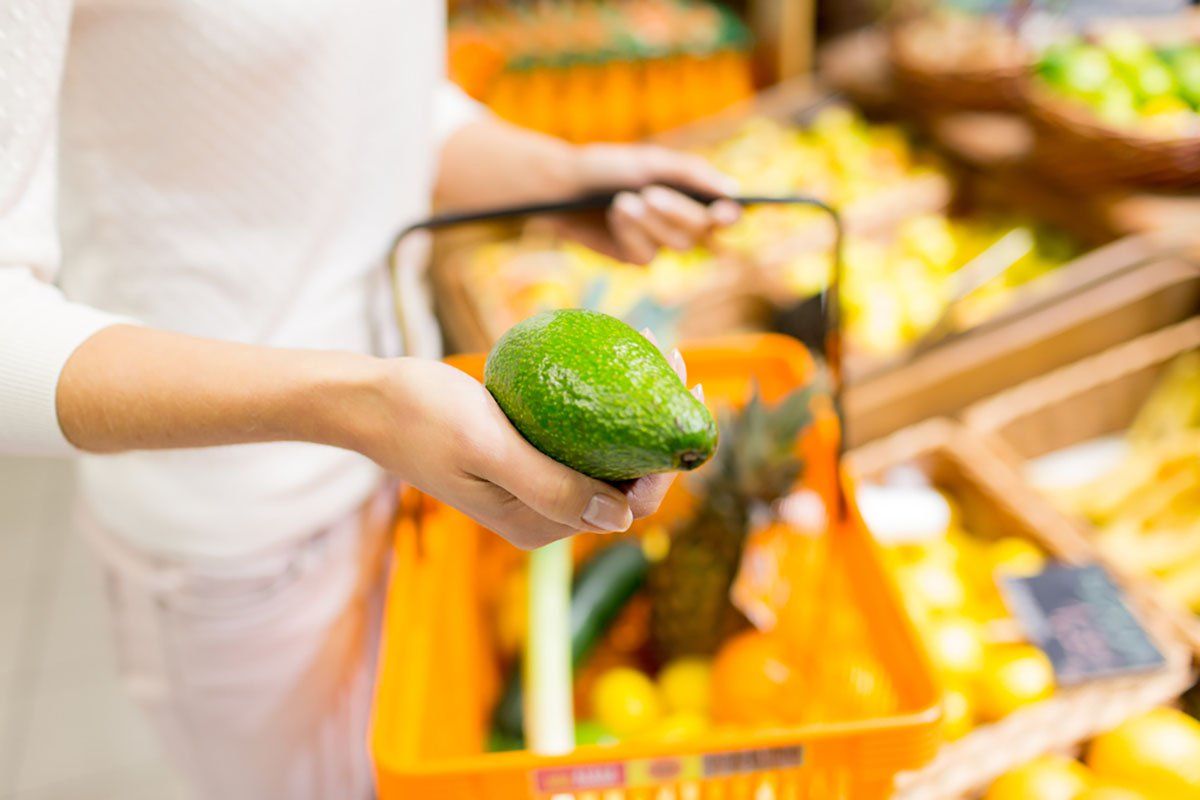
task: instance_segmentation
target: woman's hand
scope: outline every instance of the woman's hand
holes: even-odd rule
[[[629,189],[621,193],[607,215],[565,215],[555,222],[559,229],[595,249],[625,261],[646,264],[661,247],[688,249],[703,241],[713,228],[733,223],[740,215],[740,208],[732,202],[718,200],[707,206],[665,186],[674,186],[717,198],[738,191],[735,182],[698,156],[655,145],[600,144],[576,146],[550,136],[514,126],[491,116],[459,128],[447,141],[440,154],[435,192],[439,204],[447,209],[466,210],[502,205],[561,200],[591,193]]]
[[[686,251],[704,241],[713,229],[733,223],[740,217],[740,207],[731,201],[718,199],[707,205],[667,186],[681,188],[716,197],[733,194],[737,191],[736,183],[700,157],[654,145],[590,145],[577,148],[575,158],[576,194],[629,188],[619,194],[602,223],[582,217],[563,217],[559,223],[561,229],[591,247],[621,260],[639,264],[647,264],[662,247]]]
[[[619,489],[574,471],[538,451],[519,434],[484,387],[463,372],[440,362],[401,358],[388,363],[375,408],[361,418],[376,420],[356,437],[356,448],[426,493],[457,508],[522,549],[532,549],[583,531],[616,532],[626,530],[635,519],[655,512],[675,476],[655,474]],[[672,353],[672,364],[682,371],[682,359]]]

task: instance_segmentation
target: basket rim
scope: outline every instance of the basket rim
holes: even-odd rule
[[[560,756],[538,756],[526,750],[496,753],[484,752],[432,759],[384,743],[382,731],[391,727],[378,712],[384,687],[396,688],[387,670],[380,669],[367,740],[377,770],[396,778],[437,778],[584,765],[809,745],[834,740],[847,740],[865,752],[902,752],[897,769],[908,769],[926,760],[936,748],[935,734],[941,715],[941,687],[922,649],[915,629],[904,612],[896,587],[892,585],[871,539],[856,511],[844,524],[875,554],[870,572],[885,578],[883,603],[900,628],[900,653],[892,657],[888,671],[895,675],[900,657],[916,665],[905,702],[897,712],[845,720],[747,730],[735,729],[711,733],[690,742],[629,742],[614,746],[586,746]],[[760,364],[786,370],[800,381],[811,367],[811,357],[799,342],[781,334],[741,334],[683,343],[680,347],[693,364],[703,363],[703,350],[744,370],[743,361],[759,358]],[[413,570],[421,533],[420,514],[402,516],[398,544],[407,543],[402,552],[408,556],[393,563],[393,576],[398,569]],[[391,638],[386,624],[379,654],[380,665],[405,644],[405,637]],[[481,366],[483,354],[468,354],[447,359],[448,364],[469,372]],[[404,599],[414,597],[418,588],[391,582],[389,592],[401,585]],[[422,504],[411,502],[403,507],[418,511]],[[475,535],[481,535],[481,527],[473,522]]]
[[[1200,132],[1189,136],[1153,136],[1135,129],[1125,128],[1107,123],[1083,105],[1058,95],[1032,76],[1027,76],[1019,83],[1022,99],[1034,120],[1044,126],[1065,130],[1076,136],[1109,143],[1119,143],[1127,147],[1159,151],[1165,153],[1180,150],[1200,150]]]

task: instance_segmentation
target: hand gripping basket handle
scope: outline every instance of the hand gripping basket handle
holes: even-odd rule
[[[834,226],[832,269],[825,291],[816,297],[800,302],[791,316],[801,318],[799,337],[813,352],[822,352],[831,374],[833,399],[842,430],[839,439],[839,458],[847,440],[842,402],[843,388],[841,312],[838,298],[843,276],[843,227],[839,213],[827,203],[817,198],[804,195],[780,196],[756,196],[752,195],[723,197],[672,187],[677,191],[705,204],[724,199],[744,206],[761,205],[789,205],[814,207],[828,215]],[[542,214],[559,214],[603,211],[609,208],[620,191],[586,195],[562,201],[517,205],[465,212],[436,215],[406,227],[397,236],[392,247],[389,265],[396,302],[396,314],[402,330],[407,332],[405,295],[411,294],[411,283],[420,276],[406,276],[399,263],[406,239],[415,232],[439,230],[466,224],[516,219]],[[839,491],[839,512],[845,509]]]

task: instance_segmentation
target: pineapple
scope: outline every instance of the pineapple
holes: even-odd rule
[[[764,404],[755,390],[748,404],[740,411],[720,416],[720,446],[710,465],[696,475],[696,486],[690,487],[699,500],[693,514],[673,533],[667,554],[650,568],[649,589],[652,602],[651,636],[655,657],[663,662],[685,655],[710,656],[725,637],[745,622],[729,600],[730,588],[739,566],[743,545],[755,515],[792,489],[803,467],[796,453],[796,439],[811,420],[810,402],[815,389],[811,385],[794,392],[772,407]]]

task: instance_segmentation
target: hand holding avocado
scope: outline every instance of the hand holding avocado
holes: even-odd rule
[[[462,371],[440,362],[406,358],[390,361],[384,379],[364,387],[359,402],[366,412],[347,415],[356,430],[348,444],[437,499],[455,507],[522,549],[532,549],[586,530],[619,531],[657,509],[674,476],[658,473],[618,486],[587,476],[538,450],[519,433],[485,387]],[[560,437],[577,430],[584,449],[607,453],[605,477],[619,474],[628,477],[675,468],[673,459],[693,465],[707,456],[715,442],[715,428],[702,405],[688,393],[666,357],[629,327],[612,319],[623,329],[621,337],[601,337],[599,327],[565,338],[563,350],[506,349],[522,372],[521,364],[539,362],[543,368],[528,370],[538,380],[557,373],[549,367],[560,356],[570,365],[585,352],[603,351],[598,357],[619,378],[613,405],[592,405],[587,413],[571,414],[564,409],[574,395],[563,395],[561,402],[544,397],[563,427],[554,429]],[[621,447],[606,446],[596,421],[606,410],[622,419],[642,421],[633,429],[605,424],[602,428],[622,436],[637,470],[613,471],[620,466]],[[653,410],[676,409],[687,430],[664,431]],[[652,453],[634,431],[656,432]],[[588,383],[575,381],[575,390],[585,391]],[[522,386],[532,389],[539,384],[523,381]],[[640,378],[620,377],[629,370]],[[635,366],[626,371],[623,359]],[[681,358],[674,366],[682,373]]]

